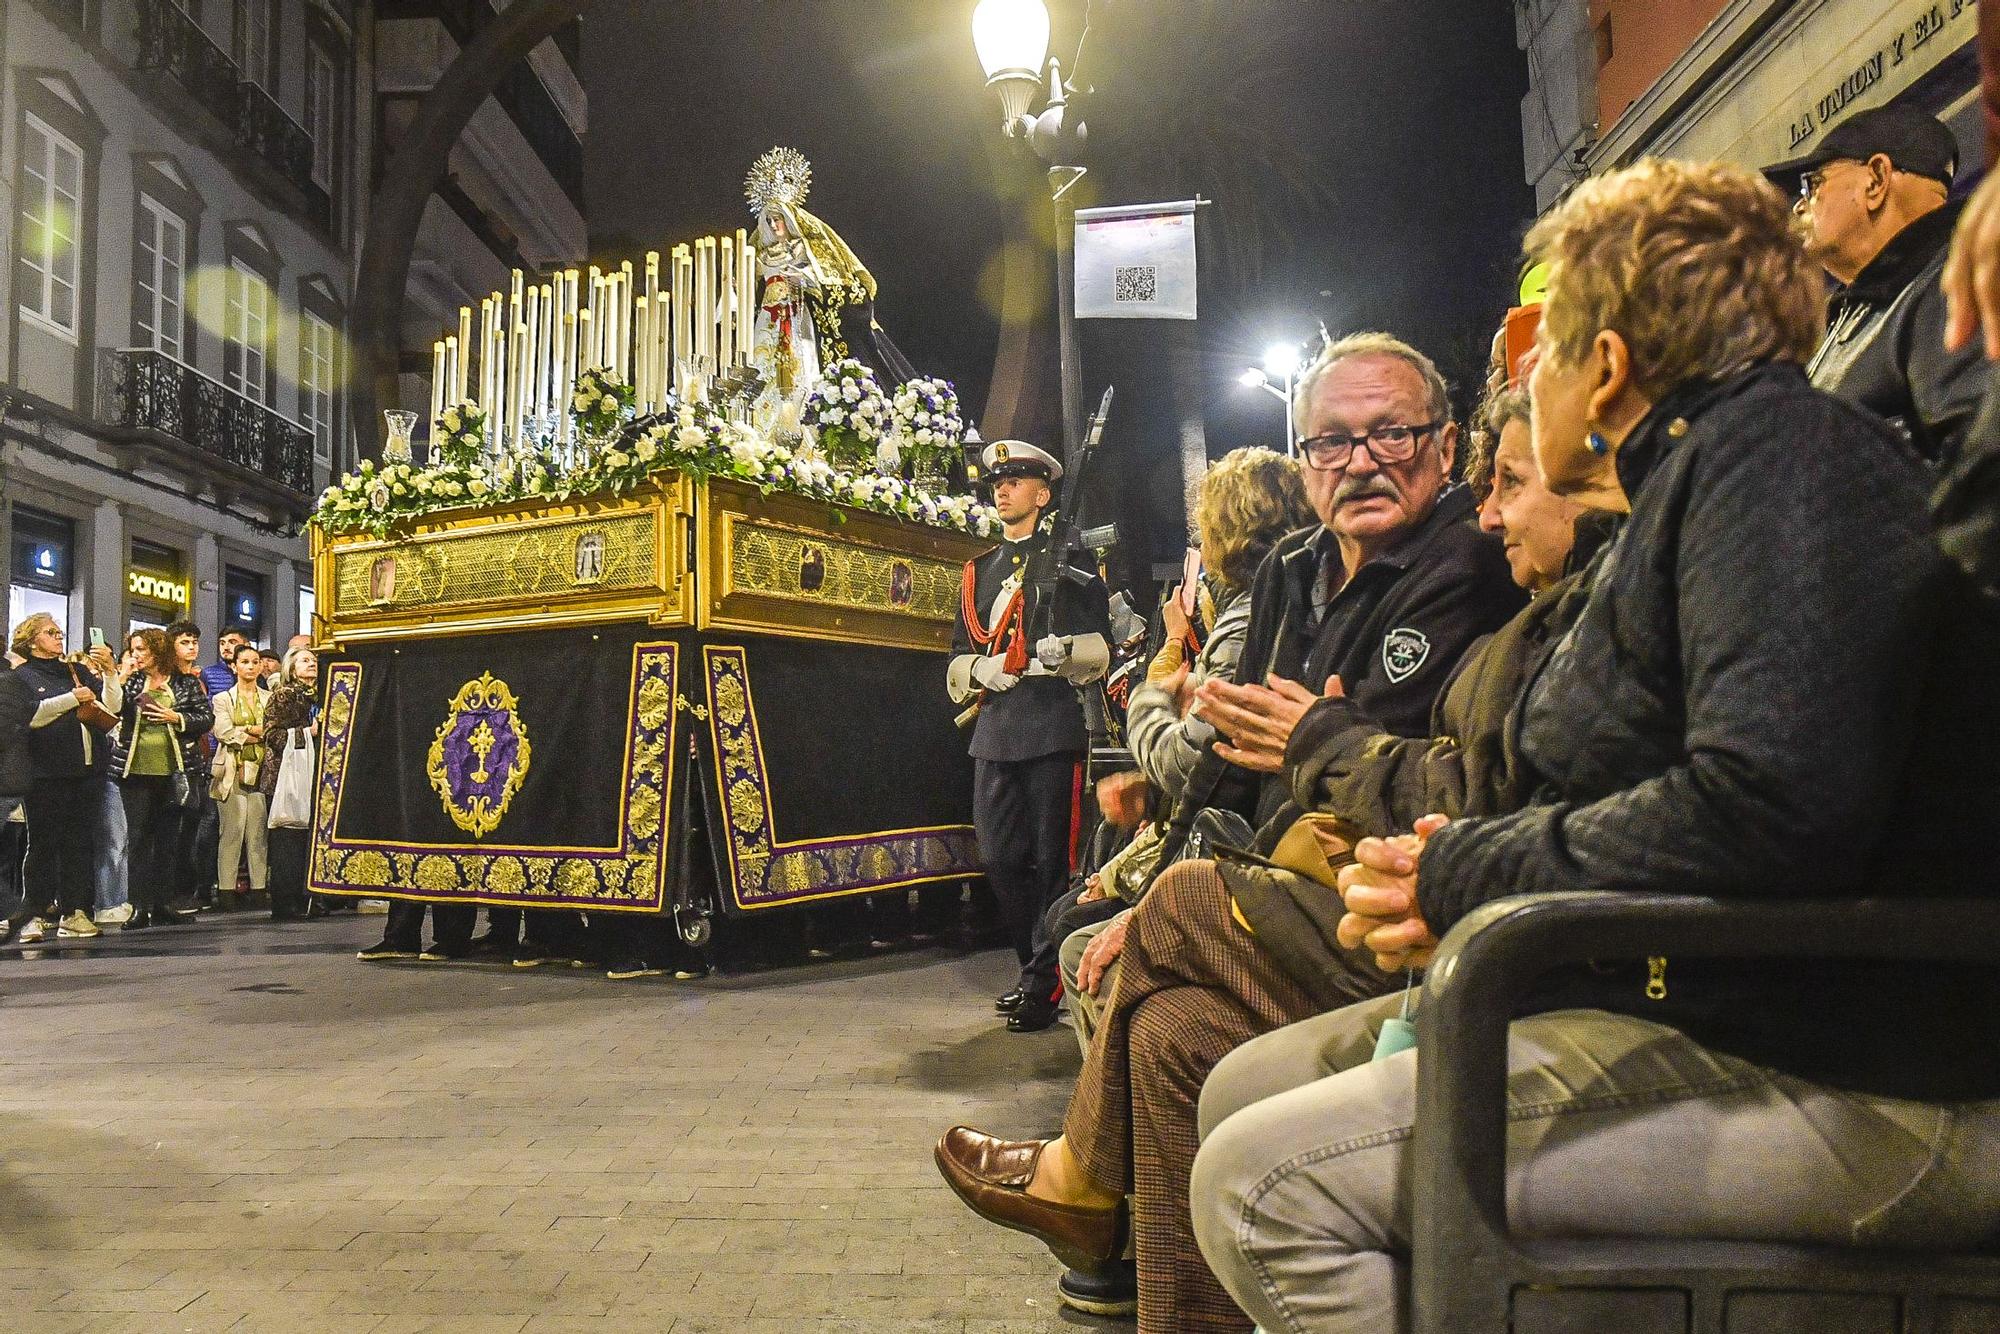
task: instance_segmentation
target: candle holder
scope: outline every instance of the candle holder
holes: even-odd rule
[[[384,411],[386,438],[382,454],[384,462],[388,464],[412,464],[412,438],[417,418],[415,411],[392,409]]]

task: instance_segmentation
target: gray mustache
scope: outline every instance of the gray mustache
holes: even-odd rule
[[[1362,480],[1343,483],[1336,492],[1334,503],[1338,504],[1357,499],[1377,496],[1393,500],[1399,499],[1399,492],[1388,482],[1378,476]]]

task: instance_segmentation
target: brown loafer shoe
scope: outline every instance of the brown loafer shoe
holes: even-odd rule
[[[945,1132],[933,1153],[941,1174],[965,1204],[984,1219],[1042,1240],[1067,1267],[1087,1272],[1102,1268],[1120,1253],[1123,1237],[1123,1204],[1100,1208],[1065,1205],[1031,1197],[1025,1192],[1046,1141],[1006,1141],[960,1126]]]

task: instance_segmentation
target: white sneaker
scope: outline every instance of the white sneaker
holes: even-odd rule
[[[101,932],[86,914],[78,910],[61,919],[57,932],[58,938],[90,938],[99,936]]]
[[[129,902],[95,913],[94,922],[99,926],[116,925],[122,926],[130,920],[134,913],[133,906]]]
[[[32,943],[44,940],[49,925],[39,918],[30,918],[21,928],[17,936],[18,940],[23,943]]]

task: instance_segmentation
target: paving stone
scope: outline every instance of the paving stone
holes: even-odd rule
[[[465,967],[368,967],[351,959],[380,923],[342,918],[289,927],[205,918],[191,929],[31,958],[0,948],[0,1024],[37,1037],[0,1050],[0,1322],[10,1334],[260,1334],[671,1330],[675,1334],[1041,1334],[1096,1324],[1058,1312],[1054,1261],[1031,1240],[982,1224],[953,1200],[930,1166],[931,1141],[955,1120],[1025,1137],[1058,1126],[1076,1064],[1073,1037],[1059,1029],[1026,1038],[1000,1032],[987,999],[1010,981],[1010,959],[926,952],[680,984],[610,986],[592,974]]]

